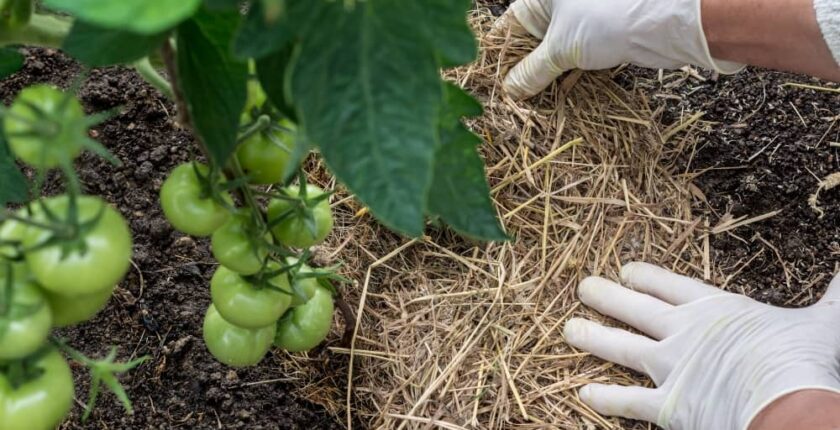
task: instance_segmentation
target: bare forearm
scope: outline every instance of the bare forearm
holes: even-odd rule
[[[840,394],[822,390],[803,390],[792,393],[780,398],[764,408],[749,426],[749,430],[781,430],[798,429],[821,430],[834,430],[840,427]]]
[[[840,82],[840,67],[835,61],[822,35],[813,5],[813,0],[703,0],[702,5],[703,26],[713,58],[775,69],[808,74],[822,78]]]

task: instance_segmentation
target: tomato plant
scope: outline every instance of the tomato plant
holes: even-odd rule
[[[224,364],[235,367],[251,366],[260,362],[270,348],[277,328],[272,324],[262,328],[250,329],[237,326],[225,320],[217,311],[215,306],[211,305],[206,314],[203,327],[203,337],[208,349],[215,358]]]
[[[216,310],[223,318],[231,323],[244,328],[256,329],[272,325],[278,320],[289,307],[292,299],[290,286],[285,276],[277,275],[260,283],[251,281],[232,271],[223,266],[219,266],[211,281],[211,297]]]
[[[268,216],[271,223],[277,223],[272,228],[272,233],[278,241],[288,246],[299,248],[308,248],[323,241],[332,230],[334,221],[328,201],[323,190],[314,185],[306,185],[305,191],[297,187],[289,187],[281,191],[284,197],[271,200],[268,209]],[[305,192],[305,196],[301,196],[301,191]]]
[[[32,44],[61,49],[89,67],[128,64],[175,103],[179,122],[195,134],[195,160],[175,168],[160,188],[162,211],[175,229],[192,236],[210,236],[214,256],[221,265],[210,285],[214,303],[205,320],[205,341],[216,358],[233,365],[255,364],[265,352],[262,342],[268,329],[280,328],[277,344],[291,351],[303,351],[320,343],[329,332],[334,298],[333,281],[345,283],[335,267],[313,267],[311,247],[323,242],[333,229],[334,219],[328,193],[308,182],[306,168],[319,158],[340,184],[384,225],[406,236],[421,237],[428,218],[439,219],[459,233],[476,239],[501,240],[507,238],[496,217],[478,148],[481,140],[463,124],[463,118],[481,114],[481,105],[462,89],[441,79],[441,70],[469,63],[476,55],[476,41],[465,19],[471,0],[431,0],[422,3],[391,0],[344,1],[226,0],[43,0],[35,13],[30,0],[5,0],[19,5],[14,19],[0,24],[0,45]],[[4,111],[0,147],[0,203],[30,203],[28,183],[14,162],[14,156],[44,172],[58,166],[68,181],[67,195],[28,206],[33,216],[6,214],[6,222],[30,219],[25,228],[8,223],[7,232],[0,231],[0,255],[12,261],[25,260],[40,286],[45,289],[57,325],[70,324],[94,314],[126,269],[131,247],[123,222],[112,209],[83,196],[70,160],[84,148],[108,157],[107,151],[86,137],[88,128],[104,116],[85,117],[76,98],[46,86],[22,92],[19,103]],[[19,54],[7,48],[0,52],[0,75],[8,74],[23,63]],[[344,311],[347,327],[353,327],[351,311]]]
[[[274,184],[282,181],[294,149],[294,135],[295,125],[285,118],[275,125],[269,124],[266,129],[256,132],[241,143],[236,152],[236,156],[245,173],[249,177],[249,181],[254,184]]]
[[[288,316],[278,322],[277,330],[274,344],[290,352],[298,352],[312,349],[323,341],[329,333],[332,322],[333,308],[333,298],[331,293],[325,288],[319,286],[315,290],[314,295],[305,303],[292,309]]]
[[[69,411],[74,397],[74,391],[72,375],[68,364],[58,351],[50,348],[36,355],[33,360],[20,364],[20,369],[16,374],[29,373],[28,377],[17,378],[22,380],[16,381],[9,377],[9,367],[7,364],[0,374],[0,424],[4,430],[49,430],[55,428]]]
[[[10,148],[21,160],[31,165],[41,167],[55,167],[62,163],[68,163],[80,153],[86,132],[86,127],[80,127],[84,122],[84,114],[81,104],[73,97],[49,85],[41,84],[23,89],[12,104],[4,118],[4,127],[7,134]]]
[[[200,236],[208,236],[225,223],[229,216],[229,212],[223,205],[231,199],[226,193],[220,193],[217,197],[213,197],[209,183],[210,169],[205,165],[194,163],[186,163],[174,169],[161,187],[160,196],[162,209],[170,223],[178,230],[191,235]]]
[[[211,239],[211,247],[214,257],[227,268],[242,275],[253,275],[261,270],[269,253],[267,246],[271,241],[271,235],[267,232],[263,233],[261,238],[258,234],[258,226],[254,225],[248,213],[240,213],[234,215],[224,224],[213,233]]]
[[[43,291],[47,302],[52,313],[54,327],[64,327],[74,325],[89,320],[105,307],[112,295],[115,286],[111,286],[92,293],[81,295],[67,295],[58,293],[48,290]]]
[[[76,198],[76,215],[70,213],[70,196],[62,196],[44,200],[42,206],[38,207],[33,218],[37,222],[67,221],[70,216],[77,217],[80,226],[57,232],[34,228],[28,229],[23,245],[31,249],[25,257],[32,274],[44,288],[56,293],[71,296],[91,294],[111,287],[121,280],[129,268],[132,251],[131,235],[125,219],[113,208],[97,197],[83,196]]]
[[[8,264],[0,267],[0,279],[9,282],[4,285],[7,290],[2,293],[7,297],[11,297],[11,301],[4,303],[0,310],[0,360],[21,359],[35,352],[46,340],[52,325],[52,316],[43,293],[36,284],[29,279],[26,269],[22,264]]]

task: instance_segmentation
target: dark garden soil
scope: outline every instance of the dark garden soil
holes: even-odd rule
[[[671,124],[696,112],[706,112],[702,120],[710,122],[699,136],[694,153],[689,149],[676,164],[679,170],[698,175],[694,181],[708,202],[697,201],[694,212],[707,216],[714,227],[725,216],[750,218],[778,211],[777,216],[711,237],[713,263],[729,278],[715,279],[732,291],[742,292],[764,302],[782,306],[808,305],[820,297],[834,274],[840,270],[840,187],[820,193],[818,203],[823,212],[822,216],[809,205],[809,197],[817,191],[820,180],[840,171],[840,93],[788,86],[793,83],[836,89],[840,86],[801,76],[757,69],[748,69],[733,77],[714,78],[708,74],[703,75],[705,80],[690,78],[680,84],[681,74],[673,74],[671,79],[658,80],[654,73],[633,69],[617,77],[628,85],[639,85],[647,91],[655,108],[664,107],[660,122]]]
[[[272,362],[280,358],[269,357],[259,366],[244,370],[232,370],[214,361],[204,347],[201,332],[203,315],[210,302],[208,282],[215,268],[205,240],[195,240],[174,231],[163,218],[157,197],[162,182],[173,167],[190,159],[193,145],[191,136],[175,124],[173,106],[131,71],[119,68],[92,71],[81,87],[80,96],[89,113],[117,109],[118,114],[91,132],[125,164],[118,168],[88,154],[78,160],[78,168],[87,193],[99,195],[115,205],[130,222],[134,240],[134,267],[117,289],[107,308],[92,321],[62,332],[71,345],[91,356],[102,356],[110,345],[118,346],[121,360],[147,355],[152,359],[121,378],[134,404],[136,414],[126,415],[113,395],[106,394],[85,426],[80,423],[81,403],[87,399],[87,372],[75,368],[78,403],[61,429],[321,429],[342,428],[320,407],[297,399],[291,389],[282,383],[284,376]],[[26,85],[48,81],[65,88],[72,85],[80,69],[60,53],[48,50],[28,50],[25,69],[0,84],[0,96],[6,104]],[[60,192],[54,183],[47,192]]]

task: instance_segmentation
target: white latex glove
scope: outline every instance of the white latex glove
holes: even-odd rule
[[[600,413],[653,422],[667,429],[698,430],[745,430],[757,414],[771,402],[787,394],[804,389],[821,389],[840,394],[840,276],[836,277],[820,302],[808,308],[786,309],[762,304],[747,297],[733,294],[654,266],[642,263],[630,263],[621,270],[622,285],[595,276],[584,280],[579,287],[579,295],[582,302],[643,332],[647,337],[582,319],[570,319],[565,326],[564,335],[569,344],[605,359],[649,375],[659,388],[628,387],[594,384],[584,386],[579,393],[581,400]]]
[[[511,71],[505,81],[505,90],[514,97],[523,97],[537,94],[564,72],[576,68],[590,70],[605,69],[628,63],[651,68],[673,69],[690,64],[728,74],[737,72],[744,67],[739,64],[715,60],[711,57],[701,21],[701,0],[517,0],[500,20],[499,26],[520,24],[528,33],[544,41],[535,50]]]

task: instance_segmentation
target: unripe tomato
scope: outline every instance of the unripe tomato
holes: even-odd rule
[[[10,259],[17,259],[22,257],[13,243],[22,243],[27,231],[28,226],[21,222],[10,219],[0,223],[0,257],[4,257]],[[24,211],[18,211],[17,214],[24,217]]]
[[[247,213],[240,213],[232,217],[212,234],[211,247],[214,257],[224,266],[233,271],[243,275],[252,275],[260,271],[268,254],[268,250],[263,243],[252,239],[249,229],[253,228],[251,220]],[[270,233],[266,232],[263,239],[270,243],[272,239]]]
[[[100,291],[88,294],[77,296],[68,296],[52,292],[48,290],[44,290],[45,296],[53,315],[53,325],[56,327],[64,327],[73,325],[87,321],[91,319],[100,311],[105,308],[113,293],[115,286],[111,286]]]
[[[11,301],[4,316],[0,316],[0,360],[20,359],[33,353],[43,345],[52,327],[52,316],[43,294],[37,285],[32,281],[23,264],[0,265],[0,291],[5,291],[6,286],[11,288]],[[10,275],[11,285],[6,284]]]
[[[80,102],[75,98],[50,85],[38,84],[23,89],[9,108],[3,119],[4,130],[11,150],[22,161],[36,168],[51,168],[63,163],[69,163],[80,153],[86,137],[85,115]],[[46,116],[42,118],[32,106],[37,106]],[[65,101],[68,95],[71,99]]]
[[[262,328],[254,329],[243,328],[232,324],[225,320],[216,310],[212,304],[206,314],[203,327],[203,337],[208,350],[216,359],[224,364],[234,367],[244,367],[254,365],[260,362],[270,348],[276,331],[276,325],[272,324]]]
[[[245,108],[245,113],[249,113],[255,109],[260,109],[267,100],[267,95],[262,88],[258,80],[253,78],[248,80],[247,87],[247,96]]]
[[[286,167],[289,163],[295,143],[294,124],[286,119],[280,121],[280,126],[285,129],[281,131],[265,130],[253,135],[240,144],[236,151],[236,157],[252,184],[274,184],[283,180],[283,175],[286,171]],[[274,136],[274,141],[269,137],[269,133]]]
[[[54,348],[38,359],[33,365],[44,373],[15,388],[5,374],[0,373],[0,427],[4,430],[52,430],[61,422],[70,410],[74,395],[74,389],[71,371],[66,361]]]
[[[291,352],[297,352],[308,351],[321,343],[329,333],[332,322],[334,306],[332,295],[326,288],[318,286],[313,296],[309,301],[302,305],[291,309],[288,314],[278,322],[274,345]]]
[[[312,268],[305,264],[298,268],[298,276],[294,279],[293,288],[292,287],[293,292],[290,307],[296,307],[308,302],[315,293],[315,290],[319,287],[317,279],[313,278],[308,278],[300,276],[312,272]],[[297,263],[298,259],[290,257],[286,259],[286,264],[293,265]]]
[[[331,232],[334,221],[328,200],[319,201],[314,207],[307,209],[312,211],[315,222],[315,234],[307,227],[305,217],[298,213],[298,209],[295,205],[300,203],[279,199],[272,199],[267,210],[269,220],[277,219],[292,208],[294,213],[272,228],[272,233],[277,241],[288,246],[298,248],[308,248],[322,242]],[[310,183],[307,187],[307,198],[312,199],[324,194],[322,189]],[[299,186],[293,186],[285,189],[287,194],[293,196],[299,195]]]
[[[250,283],[239,275],[223,266],[219,266],[211,281],[211,295],[214,306],[217,311],[224,319],[233,324],[245,328],[256,329],[272,325],[278,320],[289,307],[291,301],[290,288],[285,274],[278,275],[269,281],[273,286],[286,292],[282,292],[266,287],[259,288]]]
[[[185,163],[173,169],[161,188],[160,194],[161,206],[166,217],[175,229],[187,234],[195,236],[208,236],[226,222],[230,215],[229,210],[211,198],[203,195],[202,185],[195,171],[196,167],[202,175],[208,174],[210,168],[199,163],[195,168],[192,163]],[[224,199],[230,201],[229,195],[224,194]]]
[[[74,242],[61,242],[43,246],[54,234],[48,230],[32,227],[28,228],[24,244],[29,249],[38,248],[27,252],[25,258],[31,272],[42,287],[55,293],[71,296],[91,294],[112,287],[120,281],[128,270],[132,253],[132,240],[126,220],[112,207],[97,197],[89,196],[79,196],[77,200],[79,223],[87,223],[99,217],[98,221],[89,230],[80,232]],[[64,195],[44,200],[44,204],[56,216],[62,220],[66,220],[68,213],[69,197]],[[45,223],[49,222],[46,214],[36,205],[32,219]]]

